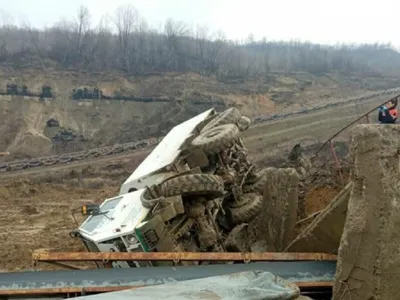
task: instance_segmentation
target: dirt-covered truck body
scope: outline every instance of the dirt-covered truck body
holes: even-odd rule
[[[136,227],[147,217],[150,209],[143,206],[141,200],[146,187],[159,183],[172,176],[190,169],[181,155],[182,147],[187,141],[197,135],[200,131],[199,126],[204,126],[205,121],[216,114],[215,109],[211,109],[186,121],[174,127],[162,140],[122,185],[118,196],[111,198],[105,200],[99,207],[101,214],[89,216],[78,229],[78,233],[89,251],[98,251],[102,252],[115,251],[143,251],[143,248],[138,239],[135,232]],[[115,266],[127,266],[127,263],[115,263]]]
[[[164,252],[179,251],[226,251],[227,246],[225,242],[234,227],[250,220],[260,210],[262,203],[262,174],[257,173],[253,164],[249,162],[246,150],[240,138],[240,131],[246,130],[250,125],[250,119],[241,116],[235,107],[218,114],[212,109],[174,127],[122,185],[118,196],[104,201],[99,207],[85,208],[86,215],[90,215],[74,234],[82,239],[88,250],[105,252],[112,251],[160,251]],[[137,267],[146,264],[135,262],[118,262],[113,267]]]

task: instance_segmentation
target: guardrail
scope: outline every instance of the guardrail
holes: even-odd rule
[[[25,169],[45,166],[49,166],[57,164],[69,163],[86,159],[91,159],[106,156],[132,152],[145,149],[157,145],[165,136],[161,137],[141,140],[139,141],[91,149],[84,151],[69,153],[60,155],[56,155],[15,161],[0,164],[0,173],[5,173],[23,170]],[[314,107],[302,109],[298,111],[281,114],[266,115],[255,117],[252,124],[257,124],[269,121],[283,119],[292,116],[311,113],[317,111],[350,103],[359,102],[381,96],[395,93],[400,91],[400,87],[376,92],[369,93],[366,95],[344,99],[343,101],[331,102],[324,105],[319,105]]]

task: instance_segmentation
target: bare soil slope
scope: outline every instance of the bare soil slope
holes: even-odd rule
[[[221,110],[229,106],[236,106],[245,114],[252,117],[284,111],[297,110],[304,106],[308,106],[359,95],[365,93],[366,89],[375,90],[400,86],[399,79],[365,78],[354,78],[340,74],[330,74],[317,77],[307,73],[297,73],[288,75],[272,74],[266,78],[223,81],[191,73],[183,74],[154,74],[147,76],[127,76],[116,73],[99,73],[89,74],[85,72],[30,69],[17,70],[3,67],[0,71],[0,112],[0,151],[9,151],[12,155],[6,159],[41,156],[56,153],[76,151],[95,146],[107,145],[163,135],[174,125],[206,109],[214,106]],[[129,97],[163,99],[168,102],[145,102],[113,100],[72,100],[73,90],[98,88],[107,96],[112,97],[117,95]],[[11,95],[5,95],[7,84],[15,84],[20,88],[24,86],[33,94],[40,94],[43,86],[50,85],[54,98],[46,98]],[[52,118],[58,122],[57,126],[50,127],[47,122]]]

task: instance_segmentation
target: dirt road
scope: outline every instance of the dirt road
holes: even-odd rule
[[[253,157],[256,161],[261,162],[274,158],[277,156],[288,153],[293,145],[300,142],[304,145],[309,145],[323,143],[332,135],[346,125],[364,113],[372,109],[387,99],[389,96],[381,96],[356,104],[352,103],[330,108],[316,112],[303,115],[290,117],[280,120],[260,124],[252,127],[246,131],[244,137],[245,143]],[[335,141],[348,141],[351,131],[351,127],[337,137]],[[370,116],[370,122],[377,122],[377,114]],[[367,119],[362,119],[358,124],[367,122]]]

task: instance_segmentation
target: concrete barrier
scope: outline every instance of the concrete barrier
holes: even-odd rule
[[[265,240],[267,245],[267,250],[273,252],[278,252],[283,250],[293,238],[294,230],[297,220],[298,188],[299,176],[295,169],[291,168],[280,169],[276,168],[266,168],[266,182],[264,192],[264,201],[261,213],[254,221],[250,222],[248,230],[253,231],[257,241]]]
[[[353,131],[351,150],[351,159],[353,166],[351,177],[353,183],[344,230],[339,250],[336,278],[334,286],[334,300],[398,299],[400,294],[400,171],[399,152],[400,146],[400,125],[358,125]]]

